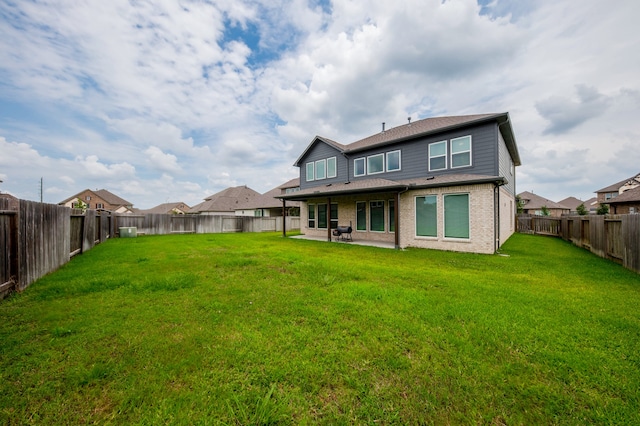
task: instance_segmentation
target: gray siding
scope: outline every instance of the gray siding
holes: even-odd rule
[[[347,162],[344,156],[335,148],[321,141],[317,141],[309,150],[300,163],[300,188],[303,189],[316,186],[324,185],[336,182],[343,182],[347,180]],[[331,178],[306,182],[306,164],[309,162],[330,158],[331,157],[336,157],[337,174],[335,178]]]
[[[496,123],[488,123],[483,125],[464,129],[457,129],[453,131],[401,143],[388,145],[375,149],[349,154],[349,173],[352,180],[379,178],[394,180],[406,179],[430,176],[452,174],[475,174],[496,176],[498,172],[496,161],[498,157],[498,145],[495,141],[498,133]],[[430,172],[428,168],[428,144],[467,135],[472,135],[472,165],[468,167],[450,168],[450,150],[448,154],[448,169]],[[401,170],[359,177],[353,176],[353,163],[354,159],[391,151],[401,149]]]
[[[504,140],[501,133],[497,131],[498,137],[499,156],[498,160],[499,170],[499,175],[505,177],[508,182],[505,188],[509,193],[515,196],[516,190],[515,188],[516,184],[515,167],[512,168],[513,161],[509,153]]]

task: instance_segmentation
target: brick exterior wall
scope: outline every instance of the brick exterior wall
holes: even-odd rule
[[[415,247],[462,252],[483,253],[489,254],[494,253],[494,186],[490,184],[435,188],[424,189],[409,191],[401,195],[401,203],[403,207],[400,211],[400,226],[401,230],[400,241],[401,247]],[[468,193],[470,206],[470,240],[452,240],[444,237],[444,195]],[[415,208],[415,196],[437,195],[437,237],[416,237]]]
[[[401,194],[399,215],[400,229],[400,248],[415,247],[464,252],[483,253],[489,254],[494,253],[495,246],[494,211],[494,184],[489,184],[411,190]],[[331,197],[331,203],[338,203],[338,225],[345,226],[350,224],[353,228],[352,236],[354,240],[378,241],[394,243],[396,234],[389,230],[389,217],[388,200],[395,200],[395,193],[373,194]],[[469,193],[470,211],[470,239],[462,241],[444,238],[444,195],[459,193]],[[415,196],[437,195],[437,222],[438,236],[433,238],[427,237],[416,237],[415,210]],[[367,229],[369,225],[369,201],[385,201],[385,232],[365,231],[356,231],[356,202],[365,201],[367,208]],[[515,231],[515,197],[501,188],[499,192],[500,218],[500,244],[504,243]],[[327,197],[310,199],[300,207],[301,231],[307,235],[323,238],[327,237],[327,229],[308,228],[308,204],[327,204]],[[318,220],[316,215],[316,226]]]
[[[104,200],[98,196],[91,190],[85,190],[77,195],[77,196],[70,201],[65,204],[66,207],[73,207],[73,204],[75,204],[77,199],[81,200],[87,205],[89,209],[98,209],[98,205],[100,204],[104,207],[99,207],[105,210],[113,211],[120,206],[115,206],[108,203]],[[87,197],[90,197],[90,200],[87,200]]]

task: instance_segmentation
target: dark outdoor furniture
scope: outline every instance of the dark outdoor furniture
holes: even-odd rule
[[[337,228],[332,231],[333,236],[335,236],[336,240],[345,241],[353,241],[351,235],[352,231],[352,227],[350,226],[338,226]]]

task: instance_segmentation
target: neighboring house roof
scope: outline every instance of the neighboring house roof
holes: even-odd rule
[[[358,180],[350,182],[334,183],[328,185],[308,188],[292,194],[281,195],[278,198],[290,200],[303,200],[311,197],[322,196],[343,195],[361,193],[369,193],[434,187],[453,186],[458,186],[470,184],[493,183],[500,185],[506,183],[502,177],[467,174],[457,174],[455,175],[444,175],[427,178],[419,178],[400,180],[396,181],[378,178]]]
[[[599,193],[606,192],[604,193],[614,192],[618,192],[621,187],[627,184],[636,185],[640,185],[640,174],[636,175],[616,183],[608,186],[594,192]]]
[[[103,200],[107,203],[113,206],[123,206],[130,207],[134,204],[116,195],[105,189],[95,190],[86,189],[58,203],[59,205],[63,205],[67,203],[72,200],[79,198],[83,193],[89,192],[94,194]]]
[[[277,188],[281,189],[285,189],[299,187],[300,185],[300,179],[301,178],[297,177],[286,182],[278,187]]]
[[[191,213],[195,213],[208,211],[221,212],[234,212],[239,205],[243,205],[253,198],[260,195],[258,192],[244,185],[244,186],[231,187],[221,191],[206,198],[204,202],[197,205],[191,208]]]
[[[186,213],[190,212],[190,207],[186,204],[182,202],[173,202],[171,203],[164,203],[154,207],[150,209],[141,210],[137,210],[137,213],[164,214],[171,214],[175,212],[177,213],[181,212]]]
[[[299,166],[309,149],[320,141],[329,145],[346,154],[384,145],[399,143],[410,139],[427,136],[436,133],[492,121],[497,122],[510,154],[516,166],[521,164],[520,159],[508,113],[483,114],[460,116],[439,117],[427,118],[386,130],[347,145],[343,145],[317,135],[293,165]]]
[[[616,197],[612,199],[607,201],[608,204],[615,204],[629,202],[640,202],[640,186],[637,187],[624,192]]]
[[[582,204],[584,204],[585,208],[588,208],[587,204],[583,201],[574,197],[568,197],[564,199],[557,203],[565,206],[571,210],[574,211]]]
[[[275,197],[285,194],[285,190],[288,188],[292,188],[299,187],[300,178],[294,178],[275,188],[274,188],[267,192],[251,199],[244,204],[239,205],[235,210],[269,209],[278,208],[282,208],[282,200]],[[289,202],[288,207],[298,207],[300,203],[296,202]]]
[[[535,209],[540,209],[543,207],[550,209],[555,209],[570,210],[570,208],[562,204],[553,201],[543,197],[537,195],[527,191],[518,194],[518,197],[522,200],[527,201],[522,206],[523,208],[528,210]]]

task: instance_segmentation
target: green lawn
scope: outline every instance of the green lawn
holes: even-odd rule
[[[640,276],[558,239],[516,234],[502,247],[503,256],[476,255],[413,249],[401,251],[332,243],[285,239],[276,234],[218,234],[145,237],[109,240],[32,285],[25,292],[0,302],[0,424],[10,424],[353,424],[626,424],[640,424]]]

